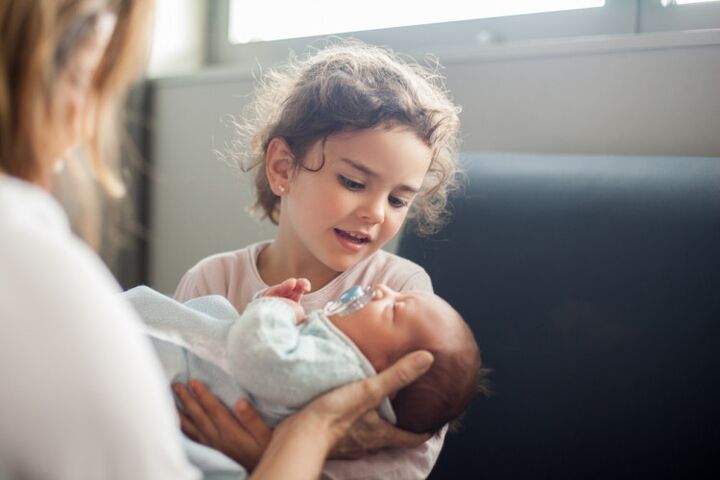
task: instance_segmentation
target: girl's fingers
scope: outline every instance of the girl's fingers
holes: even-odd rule
[[[194,441],[205,445],[209,445],[208,439],[197,429],[193,423],[180,409],[177,410],[181,425],[181,429],[185,435],[189,438]]]
[[[206,415],[217,431],[220,423],[227,423],[233,421],[232,415],[216,396],[209,392],[205,386],[199,380],[191,380],[189,383],[201,406]]]
[[[259,445],[267,445],[270,441],[272,437],[272,429],[267,426],[250,403],[246,400],[243,399],[238,401],[235,405],[234,411],[237,418],[242,425],[250,435],[252,435]]]
[[[203,407],[190,393],[184,385],[180,384],[174,384],[173,389],[182,405],[187,418],[202,435],[208,440],[212,442],[218,437],[218,432],[213,422],[203,408]]]

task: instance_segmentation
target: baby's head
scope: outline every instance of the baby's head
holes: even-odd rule
[[[363,308],[349,315],[331,317],[332,322],[356,344],[378,372],[382,371],[407,353],[420,349],[430,351],[434,357],[434,362],[430,370],[416,382],[399,391],[392,400],[398,419],[398,427],[418,433],[435,432],[447,423],[459,418],[470,402],[481,389],[483,372],[479,350],[472,333],[458,312],[437,295],[425,292],[398,293],[383,285],[377,285],[372,301]]]

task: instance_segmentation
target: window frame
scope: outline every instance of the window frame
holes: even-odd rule
[[[478,19],[335,34],[337,38],[351,37],[370,43],[389,47],[399,52],[418,57],[429,54],[440,55],[450,52],[520,44],[542,43],[549,40],[555,41],[570,38],[580,38],[714,28],[720,28],[720,2],[699,4],[662,6],[661,0],[606,0],[606,6],[595,8]],[[207,63],[214,66],[223,65],[252,69],[259,64],[267,65],[286,60],[290,52],[301,53],[311,46],[321,46],[327,35],[241,44],[231,44],[228,39],[229,0],[214,0],[209,2],[207,50]]]

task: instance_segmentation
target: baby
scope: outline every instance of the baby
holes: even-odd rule
[[[400,428],[417,433],[434,432],[459,417],[479,390],[482,380],[480,353],[472,333],[458,313],[437,295],[421,292],[401,294],[379,284],[371,290],[357,287],[343,295],[343,301],[330,303],[326,308],[306,313],[299,303],[310,284],[304,279],[289,279],[281,284],[268,289],[239,316],[226,299],[216,296],[200,297],[181,304],[145,287],[139,287],[124,294],[136,308],[146,324],[161,362],[171,382],[185,382],[193,377],[202,381],[229,406],[242,397],[250,398],[267,423],[274,425],[320,394],[337,386],[372,375],[385,369],[405,354],[421,348],[434,354],[434,365],[423,377],[380,405],[380,415]]]

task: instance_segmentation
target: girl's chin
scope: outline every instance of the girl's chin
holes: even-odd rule
[[[331,254],[326,257],[328,261],[324,262],[327,267],[337,272],[343,272],[351,268],[374,253],[378,249],[366,250],[362,250],[353,254],[345,252]]]

